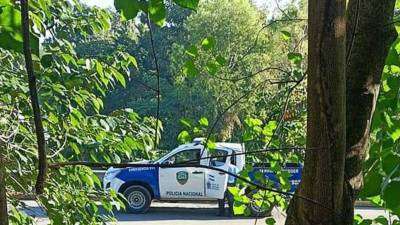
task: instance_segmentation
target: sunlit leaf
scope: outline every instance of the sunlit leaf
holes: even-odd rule
[[[177,139],[180,143],[187,143],[191,141],[191,138],[189,132],[185,131],[181,131],[178,136]]]
[[[199,123],[201,126],[208,127],[209,123],[207,118],[206,117],[202,117],[199,121]]]
[[[213,47],[214,49],[215,43],[215,39],[212,37],[207,37],[203,39],[201,43],[203,49],[208,50],[212,49]]]
[[[291,33],[287,31],[281,31],[282,36],[283,40],[287,41],[288,40],[291,38]]]

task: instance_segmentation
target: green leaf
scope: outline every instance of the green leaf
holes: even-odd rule
[[[92,179],[97,186],[98,187],[102,187],[102,183],[97,175],[93,173],[91,176]]]
[[[383,116],[387,126],[389,127],[387,128],[391,128],[394,124],[391,119],[388,113],[387,112],[383,112]]]
[[[184,126],[188,128],[191,128],[192,126],[192,121],[190,119],[186,118],[181,118],[180,121],[180,123]]]
[[[234,196],[238,196],[240,192],[240,189],[238,187],[234,186],[230,187],[228,187],[228,191]]]
[[[217,146],[216,145],[214,138],[211,137],[206,144],[207,149],[211,151],[215,150]]]
[[[263,121],[262,123],[262,120],[255,118],[246,118],[245,121],[246,124],[250,127],[258,126],[262,125]]]
[[[94,182],[92,178],[89,174],[87,174],[83,175],[83,178],[82,178],[84,182],[90,186],[90,187],[94,187]]]
[[[214,75],[217,73],[218,69],[218,67],[216,66],[217,65],[211,62],[209,62],[206,64],[206,68],[209,74],[213,76]]]
[[[135,57],[131,55],[128,55],[129,62],[137,69],[138,67],[137,61]]]
[[[399,42],[400,44],[400,39],[397,39],[390,49],[387,58],[386,56],[386,60],[385,64],[388,65],[393,65],[400,66],[400,62],[398,53],[395,48],[395,47]]]
[[[386,203],[386,207],[394,212],[395,214],[400,215],[400,196],[399,192],[400,188],[400,181],[393,181],[389,183],[383,191],[383,199]]]
[[[398,128],[396,129],[390,133],[390,135],[393,140],[393,141],[397,141],[400,137],[400,128]]]
[[[400,160],[400,156],[394,153],[389,153],[389,154],[382,158],[382,168],[386,174],[387,175],[393,174],[396,178],[398,176],[400,171],[399,170]],[[397,171],[393,171],[396,169],[397,169]]]
[[[148,12],[150,16],[151,21],[152,21],[159,26],[164,26],[165,24],[166,16],[166,12],[164,2],[163,0],[150,0],[150,3],[148,7]]]
[[[114,0],[114,5],[116,9],[121,15],[123,19],[128,20],[132,19],[136,17],[140,9],[140,8],[139,4],[137,0]]]
[[[209,123],[208,119],[206,117],[202,117],[199,121],[199,124],[204,127],[208,127]]]
[[[213,47],[214,49],[215,43],[215,39],[212,37],[207,37],[203,39],[201,43],[203,49],[208,50],[212,49]]]
[[[190,56],[195,58],[195,56],[196,58],[198,54],[198,50],[197,47],[196,47],[192,45],[193,46],[189,46],[185,51],[186,54]]]
[[[290,32],[286,31],[281,31],[283,40],[287,41],[290,40],[291,36],[292,36]]]
[[[389,223],[387,219],[387,218],[384,217],[386,216],[377,216],[379,217],[375,218],[373,222],[375,222],[377,224],[385,225],[389,225]]]
[[[301,53],[288,53],[288,55],[287,55],[289,60],[296,64],[300,64],[302,62],[303,58],[303,57]]]
[[[233,211],[235,215],[240,215],[245,214],[245,211],[247,207],[246,205],[240,202],[235,201],[233,207]]]
[[[199,0],[173,0],[176,4],[184,8],[193,9],[191,10],[196,10],[198,6],[199,2]]]
[[[0,47],[5,49],[12,50],[22,53],[23,51],[23,39],[21,21],[21,14],[19,10],[10,5],[2,3],[5,4],[1,6],[0,17]],[[39,57],[39,38],[31,32],[30,35],[30,46],[33,54]]]
[[[383,176],[378,172],[377,171],[373,171],[368,174],[367,175],[365,178],[364,188],[361,193],[361,196],[366,197],[370,197],[378,195],[381,193],[381,184],[383,180]]]
[[[80,150],[78,146],[74,142],[70,142],[69,145],[73,151],[74,151],[75,155],[79,155],[80,154]]]
[[[123,87],[126,87],[126,82],[124,76],[117,70],[113,68],[111,68],[112,72],[114,76],[120,83]]]
[[[245,131],[242,137],[242,141],[245,142],[247,142],[253,140],[254,138],[253,134],[249,131]]]
[[[184,65],[182,71],[185,76],[191,76],[193,77],[198,75],[199,73],[199,72],[194,63],[192,60],[188,60]]]
[[[217,63],[221,66],[223,66],[227,63],[226,62],[225,58],[221,56],[217,56],[216,59]]]
[[[133,138],[128,136],[129,137],[125,137],[124,139],[124,143],[131,149],[135,148],[136,144],[136,142]]]
[[[262,130],[263,135],[270,137],[272,136],[274,131],[277,127],[277,121],[269,121],[267,125],[263,128],[263,132]]]
[[[178,136],[177,139],[180,143],[187,143],[191,141],[191,138],[189,132],[185,131],[181,131]]]
[[[41,65],[45,68],[49,68],[52,64],[53,59],[52,54],[44,54],[43,56],[42,54],[41,61],[40,59]]]
[[[266,224],[269,225],[274,225],[276,222],[274,218],[267,218],[265,221]]]
[[[96,69],[97,73],[101,76],[99,77],[104,77],[104,74],[103,67],[100,62],[96,61],[95,65],[96,63]]]

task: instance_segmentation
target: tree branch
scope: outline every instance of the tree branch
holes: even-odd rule
[[[212,76],[215,78],[226,81],[237,82],[246,79],[251,78],[259,74],[270,70],[274,70],[279,71],[286,74],[290,74],[290,72],[277,67],[267,67],[258,71],[246,76],[244,76],[237,78],[227,78],[216,76]]]
[[[44,131],[40,112],[40,108],[37,90],[36,78],[33,69],[32,54],[30,45],[29,10],[28,0],[21,0],[21,19],[23,39],[23,50],[25,59],[25,63],[26,69],[28,76],[29,89],[36,132],[37,143],[38,151],[38,173],[36,182],[35,187],[37,194],[42,194],[44,189],[44,184],[46,179],[47,169],[46,154],[45,150],[46,146],[44,135]]]
[[[153,33],[151,25],[150,15],[147,15],[147,22],[149,29],[149,34],[151,46],[152,53],[154,61],[156,67],[157,77],[157,88],[156,92],[157,96],[157,100],[156,119],[155,133],[154,142],[154,148],[156,151],[158,144],[158,130],[159,126],[160,108],[160,70],[158,61],[154,44],[154,40]]]

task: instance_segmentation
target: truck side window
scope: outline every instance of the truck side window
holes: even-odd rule
[[[176,154],[169,157],[165,162],[168,162],[168,164],[180,164],[195,165],[199,165],[200,163],[200,150],[198,149],[195,149],[191,150],[186,150],[179,152]]]
[[[227,158],[228,152],[224,150],[217,150],[219,149],[215,150],[217,151],[211,152],[210,156],[211,156],[210,162],[210,166],[221,166],[225,164]]]

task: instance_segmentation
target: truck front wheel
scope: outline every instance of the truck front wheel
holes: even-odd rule
[[[126,198],[125,202],[126,208],[130,213],[146,213],[150,207],[151,202],[152,200],[150,192],[145,187],[138,185],[133,185],[129,187],[123,192],[123,194]]]

